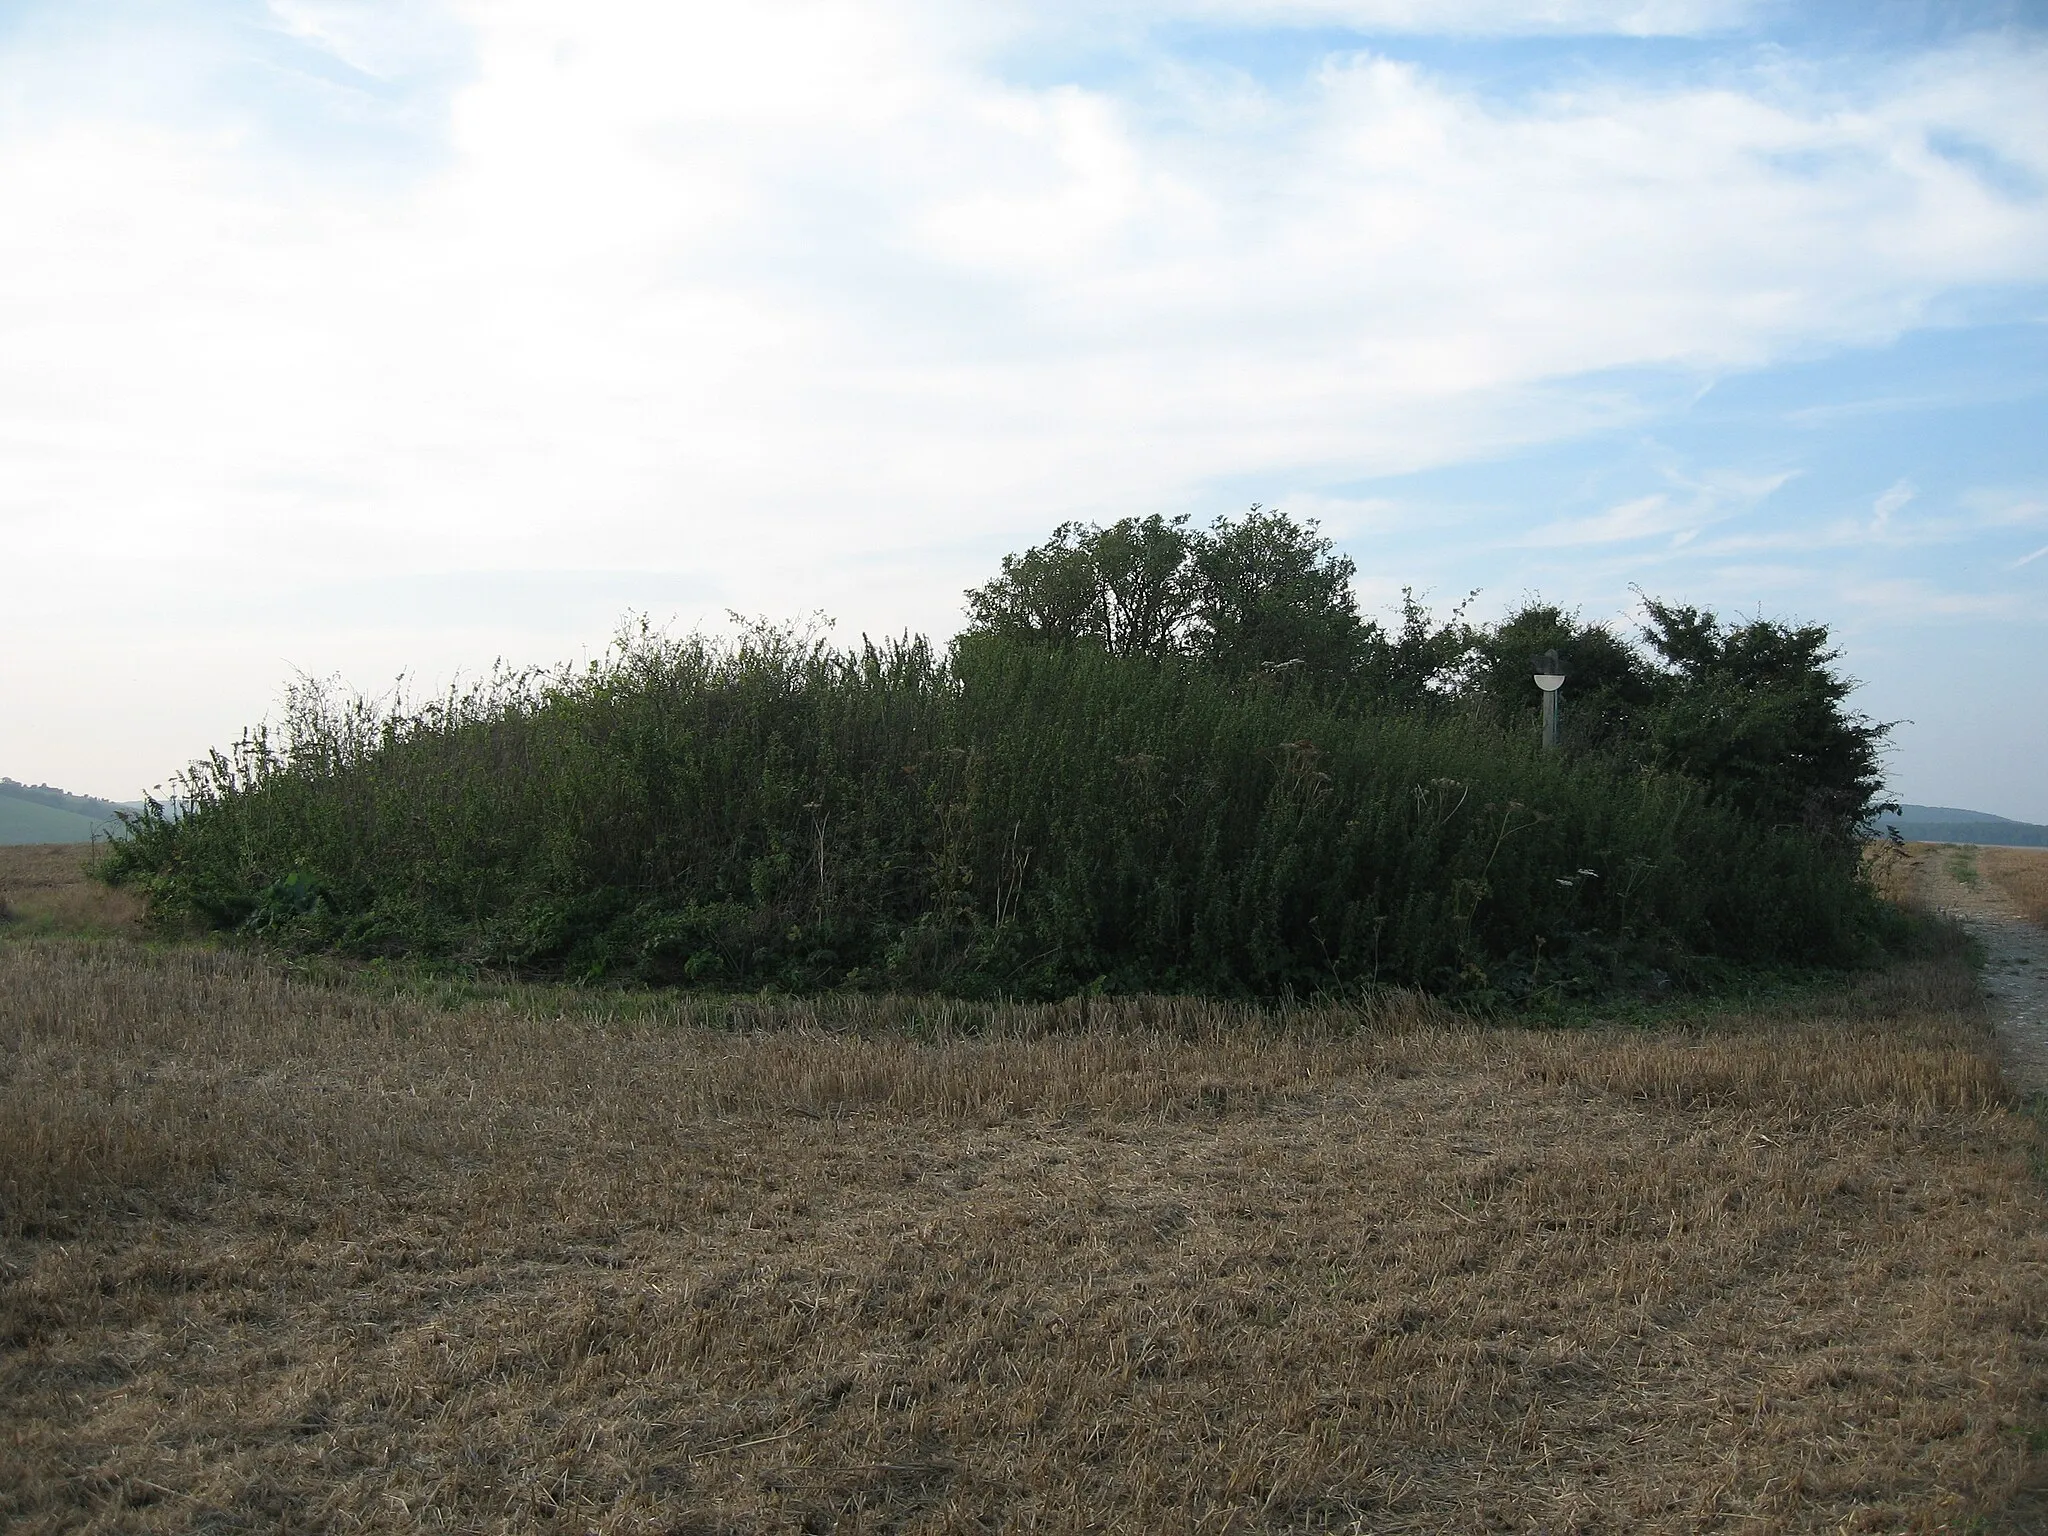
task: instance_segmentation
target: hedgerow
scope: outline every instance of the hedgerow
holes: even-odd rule
[[[1266,672],[1235,680],[1196,663],[976,635],[942,655],[917,639],[845,651],[767,627],[730,642],[665,638],[641,628],[587,669],[495,677],[417,708],[298,688],[281,720],[194,767],[168,805],[152,802],[108,853],[109,877],[148,888],[157,910],[302,945],[570,976],[737,988],[904,988],[1040,997],[1093,988],[1268,996],[1400,985],[1481,996],[1681,981],[1723,964],[1849,963],[1868,946],[1880,918],[1850,848],[1744,817],[1690,780],[1593,754],[1549,754],[1477,713],[1360,708]]]

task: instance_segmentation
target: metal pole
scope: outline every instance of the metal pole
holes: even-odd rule
[[[1558,746],[1559,693],[1566,680],[1564,665],[1553,648],[1534,660],[1534,681],[1542,693],[1542,745],[1545,750],[1555,750]]]

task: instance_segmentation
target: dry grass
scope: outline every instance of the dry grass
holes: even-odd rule
[[[514,990],[452,1006],[302,977],[251,955],[36,936],[0,944],[0,1525],[16,1530],[1203,1531],[2039,1530],[2048,1214],[2031,1120],[2013,1112],[1990,1064],[1973,982],[1956,961],[1901,968],[1802,1014],[1706,1017],[1667,1032],[1480,1030],[1420,1001],[1279,1018],[1175,1001],[937,1014],[898,1001],[732,1005],[721,1029],[684,1004]]]
[[[133,935],[138,932],[143,906],[133,895],[81,878],[81,869],[94,850],[87,844],[54,844],[48,845],[0,846],[0,930]]]
[[[2048,849],[1985,847],[1978,849],[1978,862],[1983,872],[2035,923],[2048,928]]]
[[[1864,844],[1864,866],[1878,892],[1888,900],[1904,905],[1920,903],[1916,861],[1930,845],[1915,843],[1893,843],[1885,839],[1872,839]]]

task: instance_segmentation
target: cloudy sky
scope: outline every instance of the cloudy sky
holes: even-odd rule
[[[295,671],[363,687],[592,654],[629,609],[684,629],[739,612],[834,615],[840,636],[957,627],[960,591],[1064,519],[1277,506],[1317,519],[1357,561],[1368,609],[1414,586],[1488,616],[1533,592],[1626,623],[1636,588],[1726,611],[1830,623],[1870,715],[1900,721],[1892,776],[1903,797],[2048,821],[2048,6],[1963,0],[1054,0],[431,4],[428,0],[0,0],[0,774],[128,798],[266,713]]]

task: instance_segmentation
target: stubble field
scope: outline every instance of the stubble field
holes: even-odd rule
[[[1978,865],[2028,919],[2048,928],[2048,849],[1987,847],[1977,849]]]
[[[140,941],[126,911],[57,872],[30,892],[10,851],[0,885],[16,916],[0,951],[0,1524],[15,1530],[1160,1531],[2038,1530],[2048,1518],[2048,1195],[2037,1123],[2000,1086],[1973,977],[1959,950],[1792,1001],[1576,1030],[1483,1027],[1412,996],[1361,1009],[1259,1013],[1171,999],[995,1010],[887,999],[712,1001],[515,987],[460,988],[297,969],[253,953]]]

